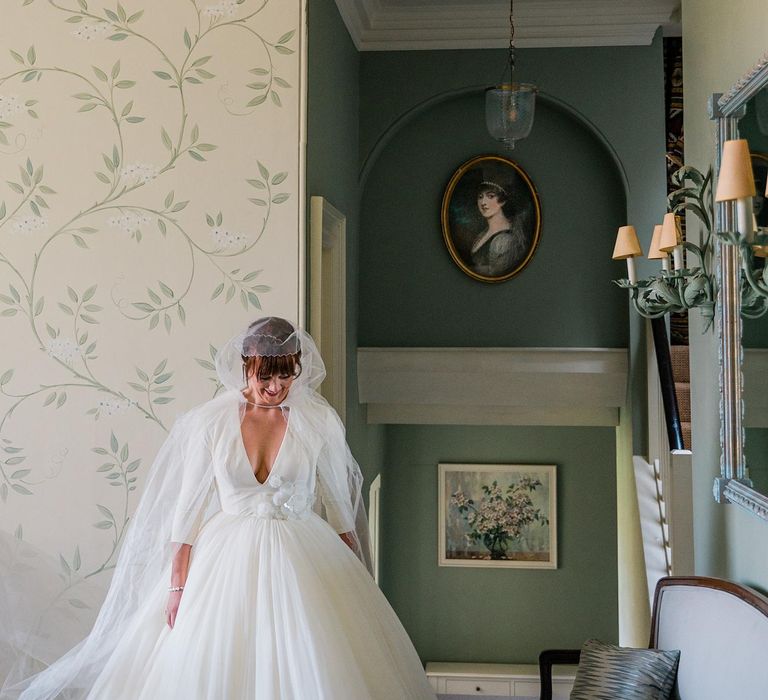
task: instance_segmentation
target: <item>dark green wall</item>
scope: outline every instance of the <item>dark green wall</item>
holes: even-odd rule
[[[360,128],[362,192],[360,268],[360,345],[382,346],[589,346],[645,348],[636,323],[630,338],[626,294],[610,283],[627,269],[610,260],[616,228],[631,221],[645,240],[665,210],[662,46],[640,48],[520,51],[520,77],[538,81],[543,90],[532,135],[517,145],[512,156],[531,176],[542,198],[543,228],[540,246],[529,267],[507,283],[489,286],[466,277],[452,262],[442,242],[439,214],[443,189],[455,168],[474,155],[502,152],[484,131],[482,85],[497,80],[504,53],[493,51],[366,53],[361,58]],[[589,636],[617,639],[616,441],[614,429],[388,426],[382,483],[383,587],[425,660],[532,662],[543,647],[578,645]],[[558,528],[562,555],[558,571],[490,570],[437,567],[437,462],[557,463],[559,483]],[[643,376],[635,353],[632,376]]]
[[[538,428],[390,426],[387,435],[386,469],[382,489],[383,528],[385,535],[383,588],[424,660],[535,663],[541,649],[556,647],[579,647],[589,635],[617,642],[616,525],[614,498],[616,482],[614,429],[606,428]],[[532,463],[557,465],[559,569],[555,570],[441,568],[437,566],[437,463]]]
[[[473,282],[456,269],[442,246],[436,210],[446,179],[463,158],[496,149],[483,133],[478,86],[495,81],[505,57],[498,51],[356,53],[332,0],[310,0],[309,11],[308,195],[321,194],[348,216],[349,311],[350,349],[348,424],[350,442],[368,477],[382,470],[383,586],[425,660],[532,661],[545,646],[575,645],[591,634],[615,641],[617,629],[615,437],[612,428],[367,427],[358,404],[353,348],[359,345],[575,345],[642,346],[640,334],[627,338],[626,300],[609,280],[623,274],[621,266],[609,260],[615,226],[631,220],[645,240],[664,209],[663,102],[660,41],[642,48],[520,51],[522,76],[537,80],[549,97],[540,102],[534,134],[514,154],[536,182],[542,196],[544,229],[541,247],[531,266],[508,284],[492,287]],[[557,463],[560,566],[556,571],[449,569],[437,567],[436,477],[438,461]],[[576,119],[564,101],[584,117]]]
[[[626,223],[634,224],[646,251],[654,225],[661,221],[666,208],[664,93],[662,39],[659,31],[650,46],[571,49],[530,49],[517,51],[517,78],[536,82],[542,94],[573,108],[615,154],[627,181]],[[433,51],[367,52],[362,55],[360,73],[360,160],[364,183],[401,127],[443,98],[498,82],[505,63],[505,51],[490,50],[482,51]],[[644,323],[633,314],[629,321],[632,440],[635,454],[647,453]],[[577,182],[581,163],[567,159],[567,151],[559,154],[552,166],[568,171]],[[461,121],[429,157],[451,147],[453,140],[469,124]],[[600,272],[606,282],[604,292],[609,308],[616,290],[608,280],[622,273],[618,264],[607,278]],[[568,279],[577,286],[579,274],[599,274],[593,267],[573,271]],[[637,266],[640,274],[655,272],[656,265],[640,259]],[[450,173],[440,174],[441,185]],[[536,124],[531,138],[538,136]],[[595,261],[602,255],[595,251]]]
[[[380,472],[383,452],[383,429],[366,425],[363,410],[358,401],[356,362],[358,303],[357,287],[360,213],[358,175],[359,77],[360,59],[333,0],[312,0],[308,4],[308,89],[307,196],[322,196],[347,217],[347,324],[348,332],[347,355],[347,431],[349,443],[363,470],[367,483]]]
[[[531,263],[513,279],[500,284],[479,283],[465,274],[451,261],[440,231],[440,208],[444,189],[455,168],[475,155],[492,154],[505,155],[484,128],[484,94],[478,92],[439,103],[410,121],[388,143],[367,178],[363,201],[360,292],[361,306],[359,337],[362,346],[546,346],[627,347],[628,338],[626,293],[610,283],[612,278],[626,276],[626,265],[611,260],[616,229],[626,222],[626,205],[620,172],[603,146],[587,129],[566,113],[543,103],[538,106],[534,131],[509,154],[532,178],[541,200],[542,230],[540,242]]]

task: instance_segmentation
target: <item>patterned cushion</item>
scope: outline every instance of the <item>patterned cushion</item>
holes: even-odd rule
[[[592,639],[583,644],[574,686],[570,696],[571,700],[669,700],[674,685],[680,652],[645,649],[621,648]]]

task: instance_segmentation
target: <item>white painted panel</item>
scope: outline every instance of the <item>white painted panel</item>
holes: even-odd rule
[[[356,47],[361,50],[389,50],[503,48],[509,43],[508,4],[503,0],[479,3],[466,0],[335,0]],[[670,26],[679,20],[680,0],[518,0],[515,6],[516,47],[649,45],[659,26]]]
[[[618,425],[618,408],[623,406],[626,394],[627,358],[624,349],[540,348],[360,348],[358,352],[358,381],[360,401],[369,404],[368,422],[443,424],[570,425]]]

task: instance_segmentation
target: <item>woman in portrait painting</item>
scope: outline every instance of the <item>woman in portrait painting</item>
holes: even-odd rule
[[[516,163],[500,156],[479,156],[464,163],[455,171],[444,193],[441,214],[443,237],[451,257],[463,272],[477,280],[485,282],[501,282],[509,279],[525,268],[532,258],[539,241],[541,222],[541,213],[538,195],[529,177]]]
[[[489,277],[497,277],[518,266],[525,256],[529,246],[529,241],[521,224],[520,217],[509,211],[510,197],[506,189],[496,182],[485,180],[478,186],[477,207],[485,222],[485,228],[474,241],[471,248],[471,269],[478,274]]]

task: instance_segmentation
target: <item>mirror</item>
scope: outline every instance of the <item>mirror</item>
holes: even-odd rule
[[[718,306],[721,367],[721,477],[715,483],[715,498],[719,501],[727,500],[742,506],[768,521],[768,317],[766,300],[761,299],[751,319],[749,303],[745,306],[742,320],[741,291],[742,278],[740,253],[737,247],[718,242],[717,251],[720,261],[718,276],[719,295]],[[768,201],[765,194],[768,177],[768,62],[764,61],[719,100],[713,99],[712,116],[718,120],[718,167],[723,141],[735,138],[744,138],[748,141],[757,191],[754,201],[754,213],[759,232],[768,234]],[[720,231],[732,230],[735,217],[734,205],[730,203],[718,204],[717,227]],[[751,263],[756,268],[764,267],[766,260],[761,251],[757,251]]]
[[[768,404],[763,397],[767,388],[762,380],[768,355],[768,314],[753,318],[743,318],[742,337],[742,346],[744,353],[744,451],[747,477],[752,483],[753,490],[768,496],[768,409]],[[759,233],[768,233],[768,201],[765,195],[768,178],[768,87],[764,87],[746,103],[744,116],[738,122],[739,137],[747,140],[752,158],[752,165],[757,193],[753,202],[756,226]],[[765,257],[756,255],[753,260],[754,266],[759,269],[765,266]]]

